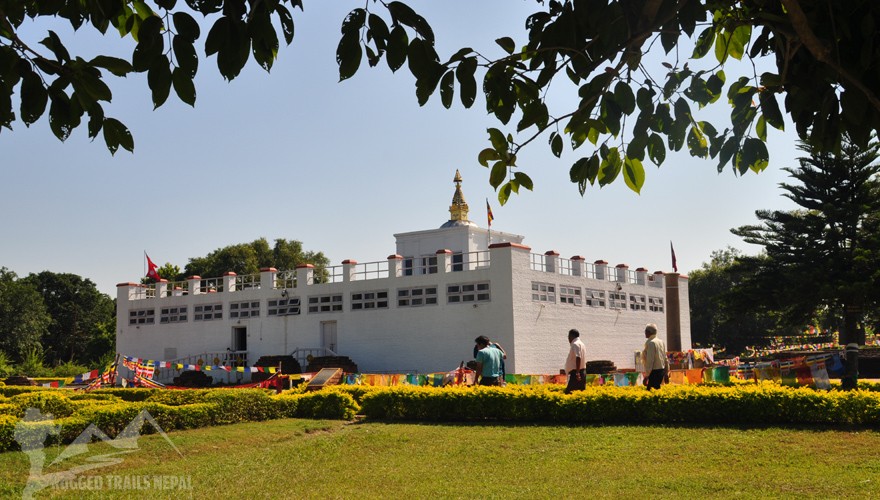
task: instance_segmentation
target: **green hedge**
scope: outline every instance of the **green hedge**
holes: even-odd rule
[[[389,420],[469,421],[493,420],[502,421],[577,423],[644,423],[825,424],[851,424],[880,426],[880,394],[869,391],[817,391],[807,388],[790,388],[770,383],[754,385],[722,387],[666,386],[658,391],[649,391],[640,387],[593,387],[567,395],[558,391],[539,387],[531,388],[455,388],[399,387],[368,392],[363,397],[362,412],[367,418]]]

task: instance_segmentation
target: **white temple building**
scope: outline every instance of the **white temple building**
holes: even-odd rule
[[[635,368],[633,353],[644,345],[644,325],[655,322],[669,350],[689,350],[691,343],[687,278],[674,273],[650,272],[643,268],[631,270],[624,263],[613,266],[602,260],[589,262],[581,255],[563,259],[555,250],[537,253],[523,243],[523,236],[481,228],[468,219],[468,206],[462,193],[460,176],[457,171],[449,220],[436,229],[395,234],[396,252],[380,262],[359,263],[351,259],[320,271],[307,264],[287,273],[266,267],[259,275],[210,277],[193,276],[180,283],[161,282],[151,285],[124,283],[117,284],[117,352],[125,356],[184,363],[212,363],[229,351],[241,352],[251,364],[264,355],[295,354],[304,366],[306,354],[349,356],[363,373],[427,373],[450,370],[472,357],[475,336],[486,335],[506,348],[506,373],[556,374],[563,365],[568,350],[567,331],[577,327],[588,350],[590,360],[611,360],[620,368]]]

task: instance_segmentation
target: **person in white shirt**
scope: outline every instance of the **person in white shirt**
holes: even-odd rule
[[[661,339],[657,338],[657,328],[656,324],[651,323],[646,325],[645,330],[645,334],[646,340],[642,354],[642,358],[644,370],[644,376],[647,381],[646,385],[649,390],[654,389],[659,389],[666,373],[668,363],[665,343]]]
[[[585,371],[586,361],[586,345],[579,339],[580,335],[578,329],[571,329],[568,334],[568,338],[570,345],[569,353],[565,365],[565,373],[569,374],[568,384],[564,392],[568,394],[576,390],[581,390],[585,389],[586,381],[586,375]]]

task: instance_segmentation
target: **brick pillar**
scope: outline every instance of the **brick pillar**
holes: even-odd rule
[[[680,308],[679,285],[679,273],[665,273],[666,302],[665,307],[666,315],[667,351],[681,351],[681,323]]]

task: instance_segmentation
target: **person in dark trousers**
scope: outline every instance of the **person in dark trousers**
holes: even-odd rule
[[[567,387],[563,393],[567,394],[577,390],[584,390],[586,386],[586,345],[579,339],[580,335],[578,329],[571,329],[568,334],[568,340],[570,344],[570,348],[565,365],[565,372],[569,375]]]
[[[475,338],[475,343],[478,350],[476,357],[476,368],[475,372],[476,380],[480,385],[491,386],[497,386],[501,384],[501,366],[503,359],[502,351],[496,347],[490,345],[489,337],[483,336]]]
[[[494,347],[500,350],[502,354],[501,368],[501,376],[499,385],[504,385],[505,378],[506,374],[505,362],[506,358],[506,352],[500,344],[496,342],[489,340],[489,346]],[[473,357],[475,360],[477,356],[480,349],[476,343],[473,349]]]
[[[646,386],[649,390],[654,389],[659,389],[664,379],[668,366],[665,343],[661,339],[657,338],[657,325],[652,323],[645,326],[645,334],[646,340],[642,354],[642,359],[645,372],[644,375],[647,380]]]

